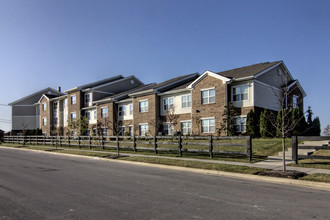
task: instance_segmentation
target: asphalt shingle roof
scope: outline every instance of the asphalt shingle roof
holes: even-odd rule
[[[235,79],[242,78],[252,76],[253,76],[271,67],[272,66],[277,64],[281,62],[282,61],[277,61],[273,62],[269,62],[261,63],[243,67],[225,71],[216,73],[222,76],[224,76],[228,78],[237,78]]]

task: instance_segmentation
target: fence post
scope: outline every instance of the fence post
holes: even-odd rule
[[[68,146],[70,149],[70,136],[69,135],[67,136],[68,140]]]
[[[25,146],[26,142],[26,136],[24,134],[23,139],[23,146]]]
[[[182,140],[181,133],[178,137],[178,146],[179,156],[182,157]]]
[[[54,136],[51,136],[52,142],[53,147],[54,145]]]
[[[62,140],[61,136],[59,136],[60,140],[59,138],[60,143],[60,147],[62,147]]]
[[[116,146],[118,156],[119,154],[119,149],[120,151],[119,146],[119,138],[120,137],[116,136]]]
[[[213,139],[212,134],[209,138],[209,152],[210,158],[213,158]]]
[[[105,149],[104,146],[104,142],[103,135],[102,133],[101,140],[101,144],[103,151]]]
[[[80,136],[78,136],[78,148],[82,147],[80,145]]]
[[[89,136],[89,149],[91,149],[91,136]]]
[[[252,160],[252,141],[251,136],[248,136],[247,139],[247,158],[248,156],[250,163]]]
[[[154,146],[154,150],[156,154],[158,154],[157,147],[157,138],[155,135],[153,138]]]
[[[31,146],[31,136],[29,136],[29,143]]]
[[[296,165],[298,162],[298,137],[296,136],[292,136],[292,159]]]
[[[136,145],[136,138],[133,134],[133,146],[134,152],[137,152]]]

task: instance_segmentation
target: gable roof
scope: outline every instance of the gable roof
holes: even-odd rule
[[[122,79],[125,78],[121,75],[116,75],[118,76],[115,76],[101,80],[90,83],[75,87],[71,89],[69,89],[65,91],[66,93],[71,92],[78,90],[82,90],[84,89],[96,87],[101,85],[104,84],[112,82],[116,80]]]
[[[264,71],[278,64],[282,63],[282,61],[277,61],[273,62],[268,62],[255,64],[243,67],[233,69],[216,73],[216,74],[232,79],[236,79],[248,77],[251,77],[263,72]]]
[[[59,92],[56,90],[52,88],[48,87],[46,88],[41,90],[24,97],[20,99],[10,103],[8,105],[12,106],[18,103],[30,98],[39,94],[40,94],[41,97],[44,94],[48,94],[49,91],[53,92],[54,94],[63,95],[65,94],[61,92]],[[34,104],[36,103],[32,103],[30,104]]]
[[[193,74],[189,74],[178,77],[173,78],[168,80],[154,85],[147,90],[130,94],[130,96],[134,97],[135,96],[140,96],[148,94],[161,93],[170,90],[174,88],[179,87],[184,84],[186,84],[196,79],[200,75],[197,73],[191,73]]]
[[[196,84],[197,84],[204,78],[209,75],[215,78],[219,79],[223,81],[223,83],[229,82],[231,79],[228,78],[215,73],[211,71],[208,70],[206,71],[191,83],[186,87],[189,89],[190,89],[194,88]]]

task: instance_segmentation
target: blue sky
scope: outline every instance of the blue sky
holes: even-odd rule
[[[293,1],[272,1],[260,0],[256,1],[186,0],[152,0],[146,1],[130,0],[106,1],[62,0],[0,0],[0,73],[1,79],[0,94],[0,129],[11,130],[11,125],[3,120],[11,120],[11,109],[5,105],[22,97],[47,87],[57,88],[59,85],[64,90],[83,84],[120,74],[125,76],[135,75],[145,83],[158,82],[180,75],[211,70],[216,72],[267,61],[283,60],[293,76],[298,79],[306,91],[305,108],[310,105],[315,115],[320,117],[322,129],[330,122],[330,88],[330,55],[330,1]]]

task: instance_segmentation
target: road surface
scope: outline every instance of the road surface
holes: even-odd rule
[[[306,188],[229,178],[179,171],[82,158],[11,149],[0,149],[0,219],[314,219],[329,219],[330,192]]]

